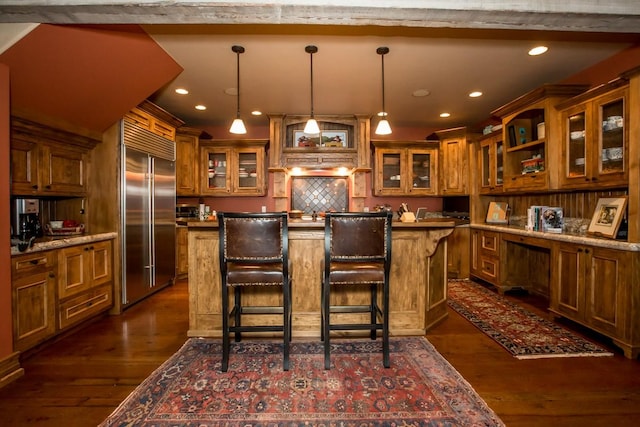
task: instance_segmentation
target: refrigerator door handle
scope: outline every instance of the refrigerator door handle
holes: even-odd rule
[[[155,241],[154,237],[155,233],[155,196],[155,158],[148,156],[148,186],[149,184],[148,193],[148,202],[149,206],[148,213],[148,222],[149,226],[148,241],[149,255],[150,273],[149,271],[150,281],[149,285],[151,289],[156,286],[155,270],[156,260]]]

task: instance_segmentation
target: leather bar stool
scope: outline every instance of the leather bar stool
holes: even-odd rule
[[[222,298],[222,318],[223,346],[222,371],[226,372],[228,368],[230,345],[230,334],[234,333],[236,343],[240,341],[242,332],[283,332],[283,370],[289,370],[289,346],[291,339],[291,268],[288,255],[288,226],[286,213],[218,213],[217,215],[219,226],[219,252]],[[275,306],[242,306],[242,291],[251,287],[267,287],[276,289],[283,304]],[[278,324],[268,323],[243,326],[241,317],[245,315],[266,315],[270,316],[282,314],[282,322]],[[229,289],[233,289],[234,301],[229,312]]]
[[[371,339],[375,341],[378,330],[382,330],[383,356],[383,364],[387,369],[390,365],[389,354],[389,279],[391,259],[391,234],[392,212],[377,212],[375,213],[327,213],[325,220],[325,252],[322,283],[321,336],[324,343],[324,357],[325,369],[330,369],[330,332],[336,330],[369,330]],[[331,289],[355,287],[364,286],[369,288],[370,303],[366,305],[331,305]],[[331,313],[369,313],[369,323],[331,323]],[[378,303],[378,292],[382,293],[382,304]]]

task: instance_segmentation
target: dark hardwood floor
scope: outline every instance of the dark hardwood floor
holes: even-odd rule
[[[187,282],[181,281],[125,311],[124,315],[105,318],[45,348],[22,362],[26,375],[0,390],[0,425],[13,427],[26,425],[59,427],[94,426],[104,420],[132,390],[184,343],[188,324]],[[640,426],[640,361],[626,360],[618,350],[614,357],[595,357],[518,360],[451,310],[449,318],[428,333],[427,338],[464,377],[508,426]],[[544,309],[544,301],[532,296],[509,296],[545,318],[551,318]]]

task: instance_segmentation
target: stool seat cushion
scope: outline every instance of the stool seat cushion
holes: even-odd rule
[[[384,262],[332,262],[330,266],[329,279],[330,283],[335,285],[346,284],[380,284],[384,283],[384,274],[385,276]]]
[[[227,286],[280,286],[283,284],[283,272],[282,263],[257,263],[253,264],[228,262],[227,267]]]

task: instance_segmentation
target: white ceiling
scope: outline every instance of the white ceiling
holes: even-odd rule
[[[310,59],[304,48],[311,43],[319,48],[313,58],[314,84],[314,109],[316,115],[353,114],[375,115],[382,108],[381,57],[376,52],[377,47],[386,46],[391,50],[385,57],[385,77],[386,107],[392,126],[431,129],[476,125],[489,117],[491,111],[544,83],[556,83],[626,48],[629,43],[581,41],[579,35],[572,34],[573,41],[561,41],[557,33],[527,33],[511,31],[492,32],[418,31],[368,28],[350,32],[343,29],[312,27],[262,26],[145,25],[145,29],[164,50],[184,68],[184,72],[152,97],[154,102],[186,121],[189,126],[229,126],[236,113],[236,97],[225,94],[225,90],[236,88],[236,55],[230,48],[236,44],[246,49],[240,56],[241,115],[248,125],[266,125],[268,118],[251,118],[250,113],[254,108],[263,112],[308,115],[310,111]],[[540,42],[550,47],[543,56],[531,57],[526,52]],[[430,92],[427,97],[415,97],[411,94],[420,88]],[[179,87],[189,89],[190,95],[180,96],[173,91]],[[483,97],[472,99],[467,95],[476,90],[484,92]],[[207,111],[195,111],[195,104],[206,104]],[[443,120],[439,114],[446,111],[452,115]]]

